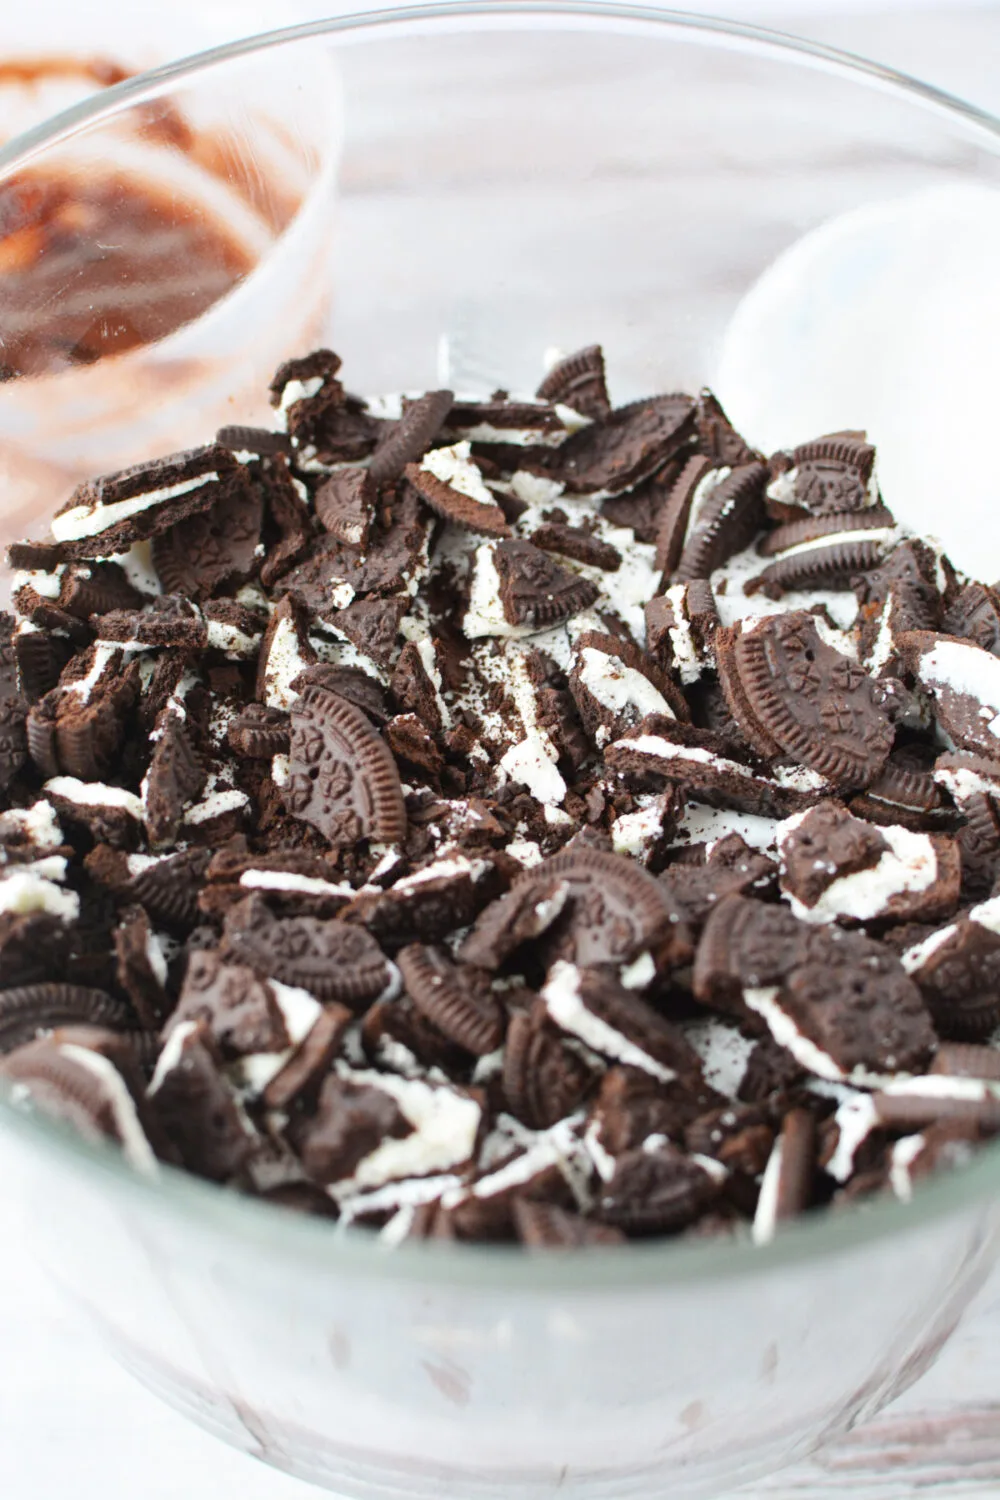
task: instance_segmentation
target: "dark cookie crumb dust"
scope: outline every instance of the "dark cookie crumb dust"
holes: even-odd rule
[[[53,523],[52,538],[13,546],[13,613],[0,619],[0,1066],[13,1100],[56,1115],[150,1173],[163,1161],[278,1204],[376,1230],[389,1245],[407,1238],[517,1241],[533,1250],[615,1247],[636,1236],[725,1234],[765,1242],[792,1216],[878,1192],[900,1194],[1000,1132],[1000,595],[958,575],[934,543],[906,536],[884,504],[864,433],[829,433],[766,459],[741,438],[710,391],[611,405],[601,348],[593,345],[556,363],[534,397],[427,395],[366,403],[345,393],[337,355],[322,349],[281,366],[269,390],[280,429],[224,428],[213,443],[80,485]]]

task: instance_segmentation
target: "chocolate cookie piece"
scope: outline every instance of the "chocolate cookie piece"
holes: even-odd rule
[[[61,1027],[87,1025],[124,1033],[137,1029],[135,1019],[127,1005],[100,990],[64,983],[39,983],[17,986],[0,991],[0,1054],[7,1054]]]
[[[836,787],[865,787],[881,772],[893,743],[893,729],[866,673],[857,664],[824,643],[811,616],[800,610],[783,615],[766,617],[746,632],[739,625],[720,632],[716,641],[720,678],[732,713],[756,750],[769,758],[782,751],[823,775]]]
[[[651,1149],[647,1147],[625,1153],[616,1162],[614,1174],[602,1192],[597,1211],[601,1220],[621,1228],[631,1235],[675,1233],[695,1221],[717,1195],[718,1187],[714,1177],[673,1144],[665,1142]]]
[[[732,425],[718,400],[709,389],[703,388],[699,393],[696,405],[697,448],[717,465],[735,466],[754,461],[759,461],[760,455],[750,447]]]
[[[655,540],[656,550],[655,566],[669,579],[681,560],[695,498],[703,481],[713,488],[719,471],[704,454],[694,454],[688,458],[673,484],[658,517]]]
[[[105,558],[126,552],[135,542],[157,535],[191,516],[210,508],[225,495],[244,486],[244,477],[232,453],[215,443],[131,467],[77,486],[66,505],[53,517],[52,534],[68,559]]]
[[[402,648],[392,675],[391,688],[392,694],[401,710],[416,715],[432,734],[439,735],[444,731],[444,725],[437,687],[430,677],[420,648],[415,641],[407,641]]]
[[[556,901],[565,902],[547,943],[553,957],[560,956],[582,967],[605,963],[628,963],[641,952],[671,936],[676,942],[683,939],[683,923],[669,895],[654,878],[627,859],[582,845],[567,848],[517,877],[509,893],[485,909],[459,951],[463,961],[492,968],[495,953],[507,951],[512,931],[519,928],[528,907],[537,921],[539,909],[554,881],[568,888],[568,895],[555,894]]]
[[[290,684],[294,692],[301,693],[311,687],[319,687],[343,699],[362,711],[373,724],[382,727],[392,716],[392,710],[387,693],[380,683],[361,668],[319,663],[308,668]]]
[[[640,789],[665,782],[683,790],[692,800],[773,816],[782,816],[811,804],[833,789],[823,777],[809,772],[767,775],[733,756],[734,746],[718,734],[654,714],[606,748],[605,764],[625,777],[626,784]]]
[[[199,797],[206,784],[206,772],[192,744],[190,734],[183,719],[167,710],[157,730],[152,757],[143,785],[143,818],[150,843],[154,847],[172,844],[176,841],[186,808]]]
[[[28,749],[26,725],[29,705],[19,689],[17,663],[13,642],[13,622],[10,616],[0,616],[0,792],[6,789],[28,759]]]
[[[189,959],[179,1000],[164,1030],[164,1042],[180,1026],[193,1022],[204,1023],[222,1059],[231,1060],[250,1054],[284,1051],[291,1043],[283,1016],[271,986],[258,978],[252,968],[224,962],[218,952],[203,950],[192,953]]]
[[[1000,654],[1000,598],[996,590],[982,584],[970,583],[965,586],[946,610],[941,621],[941,629],[944,633],[969,640],[995,656]]]
[[[600,422],[607,418],[611,410],[607,389],[604,357],[601,345],[591,345],[559,360],[548,372],[536,392],[537,397],[544,401],[566,406],[592,421]]]
[[[766,1243],[772,1239],[779,1223],[795,1217],[810,1205],[813,1199],[816,1162],[816,1137],[814,1117],[805,1108],[796,1108],[786,1114],[763,1176],[752,1233],[755,1244]]]
[[[609,1224],[599,1224],[552,1204],[533,1200],[520,1196],[513,1199],[512,1210],[519,1240],[530,1250],[561,1250],[616,1246],[626,1243],[626,1234]]]
[[[568,680],[568,685],[585,731],[594,746],[601,750],[653,713],[679,719],[687,716],[687,703],[668,677],[631,642],[596,632],[584,632],[577,642],[574,666]]]
[[[997,877],[997,868],[1000,861],[1000,805],[991,797],[983,793],[977,793],[963,801],[962,809],[965,820],[956,837],[961,863],[963,894],[980,898],[992,893]]]
[[[152,539],[152,561],[166,591],[199,600],[207,598],[225,583],[239,584],[250,578],[256,571],[263,513],[261,493],[252,486],[233,489],[221,495],[210,510],[184,520]]]
[[[185,936],[198,921],[197,893],[212,855],[211,849],[191,849],[176,854],[141,862],[131,875],[130,893],[148,913],[154,924],[176,935]]]
[[[710,1109],[723,1107],[728,1101],[707,1085],[703,1079],[692,1074],[687,1081],[662,1081],[644,1069],[614,1064],[603,1076],[597,1096],[591,1108],[586,1140],[594,1138],[608,1156],[615,1158],[640,1147],[651,1137],[665,1137],[682,1144],[689,1125]],[[612,1166],[598,1157],[599,1170],[606,1181],[610,1177]]]
[[[360,1163],[386,1141],[403,1139],[413,1134],[413,1127],[392,1096],[383,1089],[330,1074],[323,1084],[315,1113],[296,1127],[296,1144],[307,1172],[316,1182],[329,1183],[351,1177]]]
[[[689,396],[668,395],[633,403],[610,412],[606,417],[571,435],[558,449],[553,461],[553,471],[572,493],[585,493],[600,490],[619,492],[633,487],[665,464],[692,436],[694,428],[694,404]]]
[[[590,607],[598,597],[599,591],[596,585],[555,563],[552,558],[526,541],[511,540],[498,543],[493,551],[493,561],[499,581],[499,591],[504,617],[510,624],[536,630],[548,628]]]
[[[861,433],[833,433],[800,445],[778,464],[771,460],[777,475],[768,487],[769,509],[781,519],[803,510],[813,515],[861,511],[878,502],[878,495],[871,483],[875,451]]]
[[[540,995],[553,1022],[599,1055],[643,1071],[667,1084],[679,1076],[687,1080],[699,1080],[701,1072],[699,1060],[681,1032],[632,991],[605,971],[577,969],[573,964],[559,960],[550,971]]]
[[[600,514],[615,526],[632,530],[636,540],[648,545],[655,545],[660,517],[685,462],[686,450],[682,448],[679,453],[648,479],[643,481],[633,489],[600,500]]]
[[[997,997],[1000,980],[1000,901],[992,897],[905,950],[901,956],[904,969],[916,982],[927,1003],[939,1033],[947,1039],[975,1041],[989,1036],[1000,1022],[1000,1001]]]
[[[348,466],[335,470],[318,488],[315,498],[316,515],[327,532],[343,544],[363,548],[367,545],[377,502],[377,486],[371,470],[355,466]]]
[[[488,975],[467,965],[455,965],[439,950],[419,944],[411,944],[399,952],[397,960],[406,990],[414,1004],[443,1035],[476,1056],[485,1056],[501,1044],[505,1024],[502,1008],[491,990]]]
[[[551,522],[538,527],[531,534],[531,544],[537,548],[564,556],[590,566],[613,572],[618,571],[622,563],[621,553],[613,546],[581,527],[575,527],[563,523]]]
[[[161,1026],[172,1004],[166,990],[168,971],[167,959],[161,942],[150,926],[146,912],[138,905],[126,910],[114,932],[114,944],[117,957],[116,976],[121,989],[128,995],[143,1026],[152,1032]]]
[[[569,1116],[581,1103],[594,1082],[594,1075],[580,1057],[566,1046],[549,1022],[544,1004],[511,1014],[504,1051],[502,1077],[505,1100],[512,1114],[531,1129],[546,1129]]]
[[[382,434],[369,466],[370,477],[376,485],[400,479],[408,464],[421,460],[443,426],[454,401],[454,393],[445,389],[428,393],[418,399],[405,401],[401,418],[397,423]],[[342,540],[351,541],[352,537],[344,536]]]
[[[321,613],[341,607],[344,602],[345,586],[349,586],[355,595],[400,593],[421,571],[430,524],[419,497],[411,487],[405,484],[384,496],[377,520],[365,548],[348,546],[327,534],[312,542],[305,557],[281,577],[279,586],[282,591],[295,590],[310,608]]]
[[[705,489],[706,475],[700,481],[689,508],[688,531],[680,557],[672,576],[674,582],[685,582],[694,578],[706,578],[729,558],[747,546],[760,527],[763,515],[763,495],[767,472],[765,465],[752,463],[739,466],[729,471],[716,470],[717,479],[709,490]],[[665,542],[664,555],[671,549]]]
[[[543,936],[562,915],[570,898],[571,888],[567,881],[554,874],[531,880],[519,877],[509,892],[500,900],[495,902],[484,912],[462,947],[463,961],[490,969],[499,968],[519,947]]]
[[[385,891],[371,890],[358,892],[342,915],[345,920],[362,924],[390,951],[417,940],[439,941],[456,928],[468,925],[503,885],[498,866],[490,858],[472,859],[454,851],[397,881]]]
[[[113,1033],[90,1025],[77,1026],[25,1044],[0,1060],[0,1080],[17,1091],[18,1102],[72,1127],[83,1139],[95,1144],[112,1142],[120,1146],[131,1167],[147,1175],[156,1175],[156,1160],[147,1132],[147,1112],[142,1099],[142,1079],[127,1050]]]
[[[261,1097],[265,1107],[271,1110],[286,1110],[293,1104],[311,1104],[339,1049],[353,1016],[347,1007],[337,1004],[328,1004],[323,1007],[304,1039],[289,1059],[266,1084]]]
[[[323,1002],[338,1001],[356,1010],[387,991],[393,982],[393,973],[377,942],[362,928],[337,919],[323,920],[304,917],[276,919],[260,896],[252,895],[227,913],[224,926],[223,953],[253,969],[259,975],[310,992]]]
[[[293,450],[293,445],[287,434],[263,428],[243,425],[228,425],[219,429],[216,434],[216,443],[240,456],[245,455],[260,458],[267,458],[277,454],[289,455]]]
[[[899,826],[884,825],[880,832],[835,802],[825,802],[779,827],[776,840],[782,864],[780,884],[796,916],[807,922],[879,923],[940,920],[952,913],[958,902],[961,878],[959,851],[953,839],[916,832]]]
[[[190,1172],[221,1184],[238,1178],[258,1148],[258,1140],[222,1077],[206,1024],[191,1020],[175,1030],[161,1057],[148,1090],[149,1105],[158,1123],[178,1153],[183,1164]]]
[[[389,667],[394,656],[399,627],[412,602],[408,594],[400,597],[359,600],[337,611],[331,622],[364,654],[383,667]]]
[[[113,763],[121,744],[127,712],[132,708],[139,686],[138,662],[103,675],[89,693],[57,689],[33,706],[26,722],[28,749],[38,769],[48,778],[62,773],[86,783],[98,782]]]
[[[928,1071],[932,1075],[942,1075],[951,1077],[979,1079],[1000,1082],[1000,1052],[992,1046],[943,1042],[938,1048]]]
[[[990,652],[970,641],[923,631],[915,631],[899,636],[897,645],[906,667],[931,700],[936,721],[952,742],[954,748],[989,758],[1000,758],[1000,660]]]
[[[471,459],[468,443],[460,443],[451,447],[436,449],[426,456],[422,464],[407,463],[404,471],[408,482],[435,514],[463,529],[489,536],[506,537],[511,533],[503,512],[484,483],[481,472]]]
[[[802,1062],[809,1056],[809,1066],[823,1077],[848,1078],[856,1070],[878,1073],[919,1070],[937,1043],[922,996],[897,959],[880,945],[857,934],[822,928],[817,932],[822,941],[813,948],[808,959],[785,977],[776,998],[744,992],[744,1001],[765,1019],[774,1037]],[[825,1058],[816,1057],[788,1032],[786,1017],[796,1031],[819,1049]]]
[[[761,554],[774,559],[763,571],[744,584],[744,593],[762,592],[771,599],[777,599],[787,592],[811,587],[828,589],[847,588],[856,576],[877,568],[898,540],[899,532],[890,513],[879,505],[857,514],[811,517],[806,520],[787,523],[769,534],[760,547]]]
[[[16,665],[18,689],[30,705],[36,703],[56,685],[70,653],[69,643],[48,630],[22,623],[9,642]]]
[[[364,404],[347,395],[336,376],[342,362],[332,350],[320,349],[304,357],[288,361],[279,367],[269,387],[271,404],[278,409],[296,449],[323,463],[351,462],[366,456],[375,448],[382,425],[365,411]]]
[[[202,612],[182,594],[170,594],[156,599],[147,610],[140,611],[116,611],[99,617],[94,621],[101,643],[119,643],[134,650],[138,646],[172,648],[192,652],[204,650],[207,644],[207,633]]]
[[[392,755],[365,715],[352,704],[321,687],[312,684],[304,689],[292,707],[289,779],[282,792],[290,814],[314,825],[333,845],[352,845],[364,837],[391,844],[402,839],[406,830],[406,813],[398,772]]]

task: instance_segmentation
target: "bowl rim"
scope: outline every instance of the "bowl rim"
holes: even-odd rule
[[[746,1241],[653,1239],[614,1249],[589,1249],[585,1255],[527,1255],[519,1246],[405,1242],[388,1254],[369,1229],[336,1226],[218,1186],[172,1167],[162,1167],[155,1178],[137,1174],[112,1145],[90,1144],[60,1124],[19,1110],[0,1090],[0,1127],[35,1155],[54,1160],[132,1209],[147,1208],[151,1215],[186,1220],[194,1229],[230,1240],[235,1233],[263,1255],[274,1249],[287,1262],[296,1257],[326,1274],[337,1271],[393,1281],[543,1293],[637,1292],[649,1287],[756,1276],[846,1254],[939,1224],[948,1216],[985,1214],[1000,1183],[1000,1148],[985,1149],[970,1163],[916,1186],[912,1203],[886,1200],[794,1220],[769,1243],[752,1247]],[[991,151],[1000,155],[1000,118],[943,90],[864,57],[753,24],[610,0],[445,0],[349,14],[244,37],[138,74],[71,107],[0,146],[0,178],[17,171],[51,147],[211,69],[277,48],[324,38],[350,44],[470,23],[485,29],[522,30],[545,23],[564,29],[650,34],[736,50],[826,72],[897,97],[964,129]],[[622,1279],[623,1255],[628,1257],[627,1281]]]

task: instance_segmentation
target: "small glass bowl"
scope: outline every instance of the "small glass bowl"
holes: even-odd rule
[[[341,353],[351,388],[370,393],[449,383],[464,390],[533,388],[546,349],[603,341],[616,400],[710,381],[724,328],[743,293],[780,251],[830,216],[914,189],[963,180],[995,187],[1000,175],[997,121],[884,69],[753,29],[627,5],[485,0],[334,20],[233,45],[121,85],[0,152],[0,188],[25,169],[81,172],[113,155],[154,110],[221,108],[252,157],[265,146],[260,108],[309,163],[310,194],[251,274],[203,317],[135,351],[0,387],[0,441],[50,477],[3,517],[8,531],[39,533],[79,465],[103,472],[138,454],[211,436],[224,390],[236,392],[227,421],[267,419],[263,393],[273,365],[324,337]],[[134,1178],[117,1158],[0,1105],[7,1180],[25,1197],[43,1260],[144,1382],[223,1438],[296,1475],[359,1498],[637,1497],[714,1495],[805,1455],[904,1389],[931,1361],[997,1256],[1000,1162],[994,1152],[920,1190],[911,1206],[889,1203],[806,1218],[763,1249],[692,1239],[541,1258],[498,1247],[405,1245],[388,1255],[365,1236],[264,1206],[167,1170],[156,1184]],[[189,360],[210,370],[196,394],[170,382]],[[114,269],[119,252],[112,238],[90,247]],[[957,505],[949,523],[968,528],[984,522]]]

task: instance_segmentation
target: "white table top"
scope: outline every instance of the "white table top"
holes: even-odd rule
[[[316,1490],[225,1448],[159,1403],[116,1366],[56,1296],[25,1252],[16,1222],[5,1221],[0,1259],[0,1495],[16,1500],[179,1500],[227,1500],[304,1500]],[[1000,107],[1000,0],[921,0],[772,0],[769,5],[750,0],[687,1],[689,10],[736,15],[862,52],[927,78],[988,107]],[[1000,1489],[1000,1441],[988,1441],[996,1390],[993,1342],[969,1319],[934,1370],[874,1425],[823,1458],[754,1491],[754,1495],[819,1500],[852,1489],[856,1500],[870,1455],[919,1439],[927,1456],[923,1478],[951,1478],[950,1497],[964,1492],[948,1453],[979,1460],[967,1468],[968,1492],[984,1496]],[[220,38],[227,30],[248,32],[332,12],[364,10],[362,0],[205,0],[198,8]],[[102,5],[41,0],[30,7],[5,6],[0,17],[0,48],[51,33],[44,21],[59,11],[121,19],[165,14],[163,5],[149,0],[108,0]],[[959,1435],[947,1424],[947,1414],[960,1390],[979,1408]],[[1000,1304],[999,1278],[979,1298],[979,1309]],[[910,1476],[895,1493],[912,1495],[916,1476]]]

